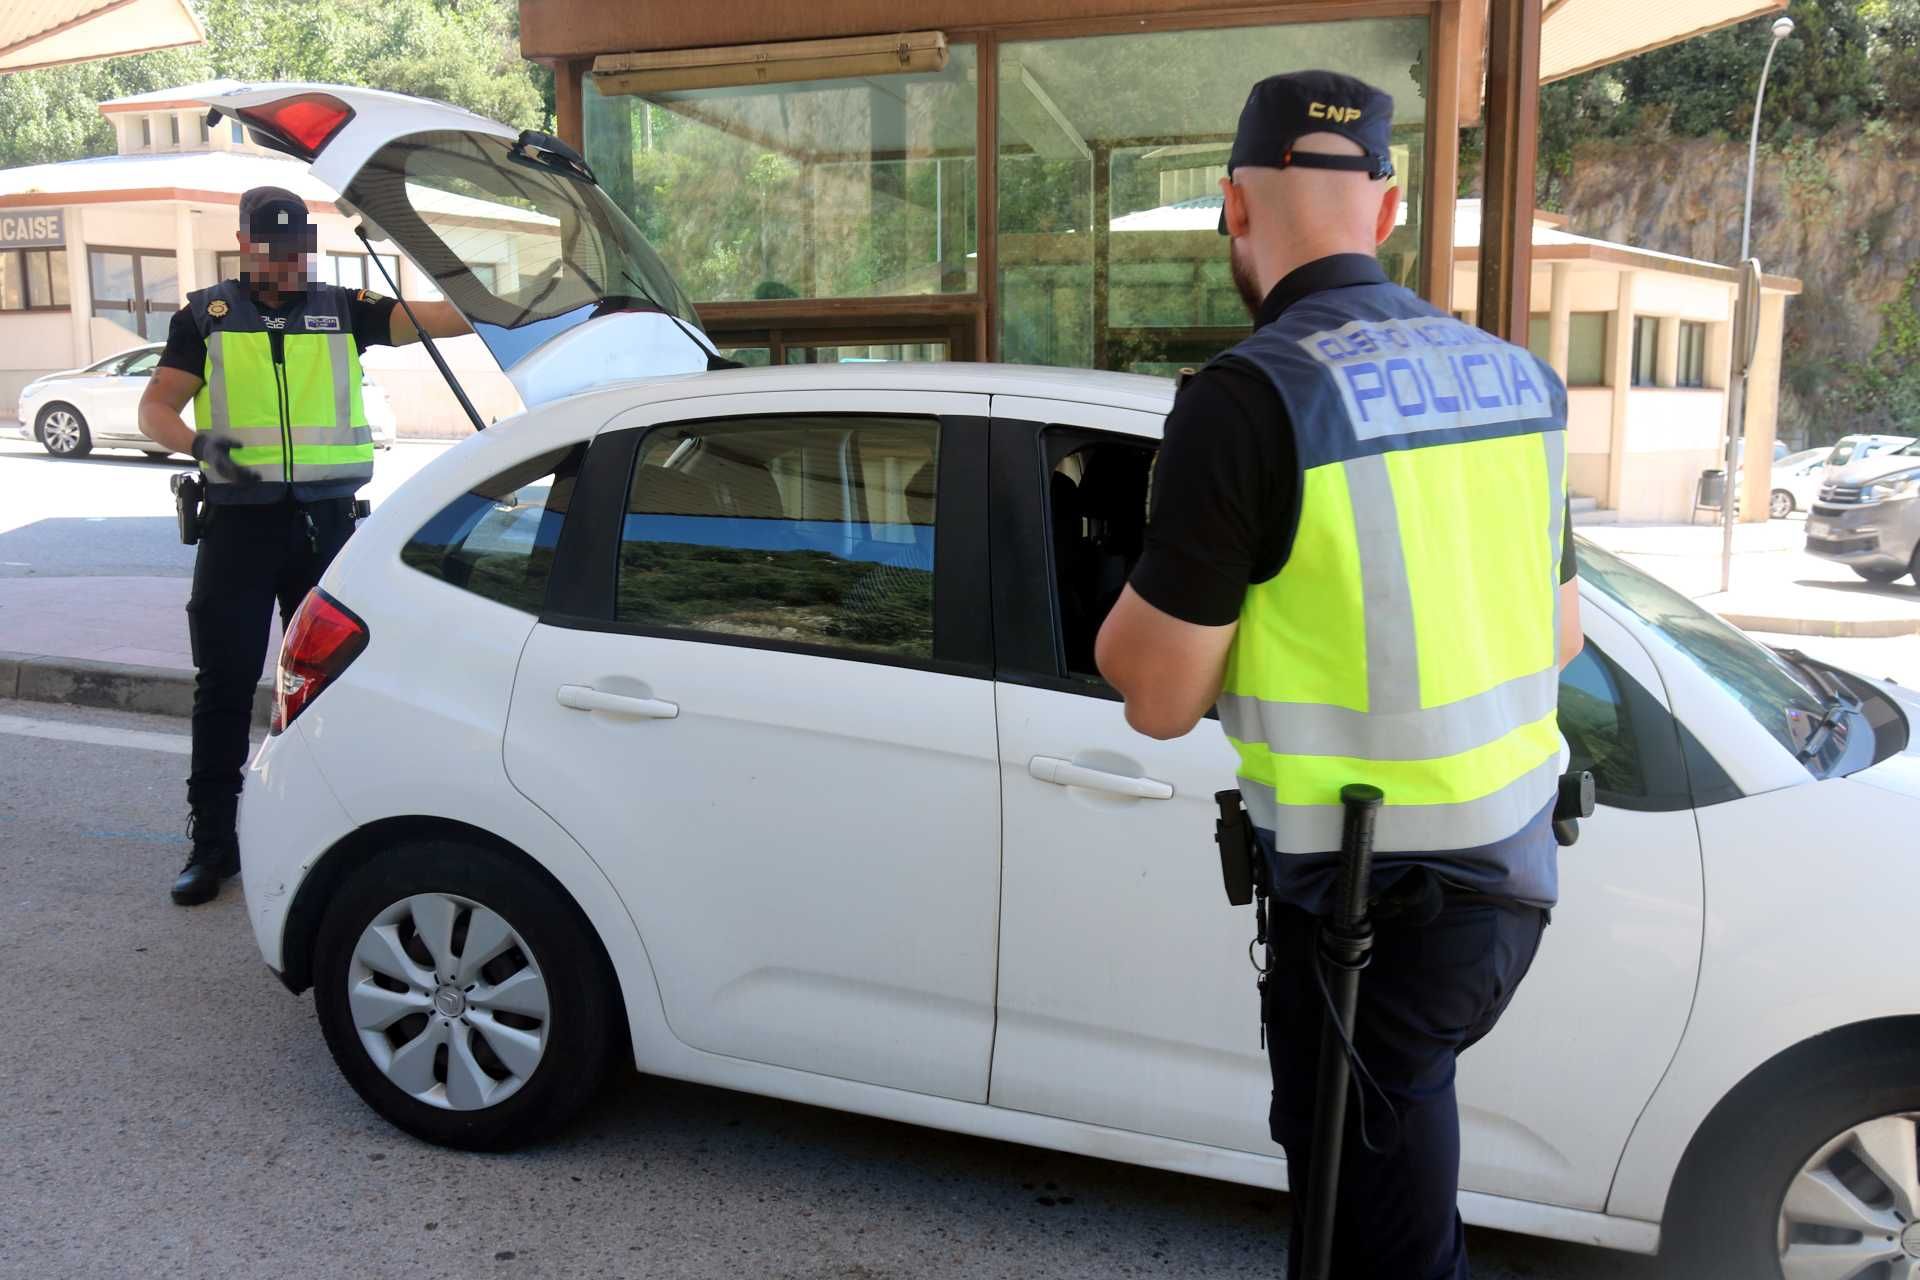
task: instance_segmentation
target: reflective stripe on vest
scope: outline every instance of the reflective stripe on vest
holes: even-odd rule
[[[1240,783],[1251,816],[1283,853],[1321,853],[1340,847],[1342,785],[1368,781],[1385,793],[1374,846],[1381,852],[1436,852],[1493,846],[1525,829],[1554,795],[1560,745],[1557,721],[1559,576],[1565,507],[1565,389],[1533,356],[1436,311],[1397,286],[1368,284],[1306,298],[1229,353],[1267,371],[1287,407],[1302,468],[1300,522],[1287,566],[1246,595],[1217,711],[1240,760]]]
[[[337,329],[316,332],[282,331],[283,364],[276,366],[272,356],[272,337],[243,293],[230,283],[210,292],[227,304],[219,323],[206,332],[207,355],[202,387],[195,399],[195,427],[235,438],[234,460],[266,480],[299,484],[370,479],[374,461],[373,437],[364,412],[357,346],[350,333]],[[222,483],[208,473],[209,483]]]

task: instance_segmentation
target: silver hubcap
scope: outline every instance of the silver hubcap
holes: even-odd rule
[[[347,972],[349,1008],[362,1043],[374,1063],[396,1086],[423,1103],[455,1110],[476,1110],[500,1103],[524,1085],[541,1062],[549,1035],[549,990],[528,946],[499,914],[467,898],[437,893],[412,896],[385,909],[363,930]]]
[[[1772,498],[1772,515],[1776,518],[1784,518],[1792,512],[1792,500],[1785,495],[1777,494]]]
[[[50,451],[62,454],[73,452],[79,446],[81,430],[80,422],[73,413],[63,410],[56,410],[48,415],[43,424],[42,430],[43,438]]]
[[[1920,1112],[1873,1119],[1849,1129],[1816,1152],[1790,1183],[1781,1206],[1779,1228],[1781,1270],[1787,1280],[1920,1280]]]

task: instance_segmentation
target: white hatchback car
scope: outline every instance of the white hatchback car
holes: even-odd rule
[[[1257,1032],[1247,913],[1225,905],[1209,834],[1235,756],[1211,725],[1172,743],[1137,736],[1090,664],[1092,637],[1141,546],[1152,461],[1171,384],[1127,375],[969,365],[824,366],[715,372],[684,297],[560,143],[364,91],[323,91],[354,118],[334,125],[346,202],[436,273],[519,386],[529,411],[452,449],[388,499],[352,539],[293,623],[280,659],[274,730],[250,766],[241,818],[246,902],[265,960],[296,993],[310,988],[329,1049],[363,1099],[409,1133],[458,1147],[499,1148],[546,1137],[591,1095],[612,1050],[646,1072],[1250,1184],[1284,1186],[1287,1168],[1265,1129],[1270,1077]],[[1575,766],[1595,772],[1601,807],[1563,859],[1562,899],[1536,966],[1498,1030],[1461,1065],[1463,1213],[1475,1223],[1646,1252],[1677,1236],[1707,1249],[1696,1275],[1913,1276],[1920,1267],[1920,1022],[1913,988],[1920,781],[1912,694],[1758,644],[1601,550],[1582,548],[1587,649],[1564,674],[1560,714]],[[215,103],[272,118],[277,88]]]

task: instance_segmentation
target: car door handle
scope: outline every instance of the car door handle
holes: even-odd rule
[[[1139,799],[1170,799],[1174,794],[1173,785],[1155,779],[1119,774],[1078,765],[1068,760],[1046,756],[1035,756],[1029,762],[1029,773],[1035,780],[1062,786],[1078,787]]]
[[[677,704],[661,700],[617,694],[600,690],[586,685],[569,684],[558,687],[557,699],[561,706],[584,711],[599,711],[650,719],[676,719],[679,709]]]

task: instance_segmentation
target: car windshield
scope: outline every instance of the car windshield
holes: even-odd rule
[[[1836,444],[1828,460],[1829,466],[1838,467],[1845,465],[1852,457],[1856,449],[1861,442],[1853,439],[1844,439]]]
[[[1785,659],[1675,591],[1609,553],[1580,538],[1576,543],[1581,578],[1637,615],[1744,707],[1765,730],[1789,751],[1798,754],[1815,733],[1828,708],[1830,699]]]

